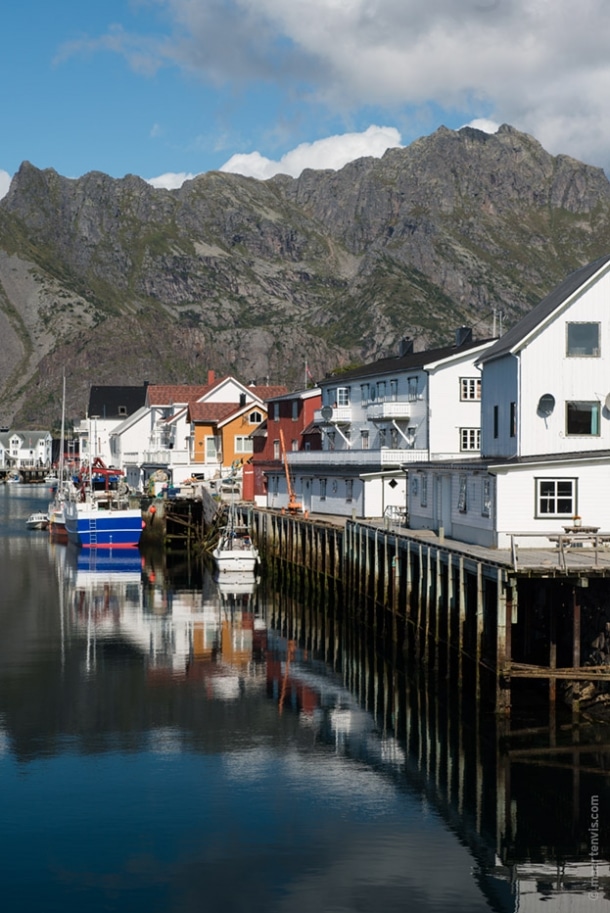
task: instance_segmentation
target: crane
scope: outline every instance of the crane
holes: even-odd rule
[[[287,485],[288,497],[288,511],[292,513],[298,512],[302,509],[302,505],[296,500],[296,496],[294,492],[290,475],[284,436],[283,430],[281,427],[279,430],[282,454],[284,465]]]

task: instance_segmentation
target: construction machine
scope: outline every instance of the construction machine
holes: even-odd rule
[[[280,427],[279,432],[282,455],[285,471],[288,495],[288,511],[291,513],[296,513],[302,511],[302,506],[297,500],[293,487],[288,462],[283,430]]]

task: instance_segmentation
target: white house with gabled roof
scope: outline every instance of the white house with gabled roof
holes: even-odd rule
[[[610,256],[606,256],[574,272],[477,359],[482,372],[481,401],[481,458],[476,462],[418,466],[417,482],[411,477],[409,524],[414,528],[432,528],[462,541],[490,546],[508,547],[513,533],[529,533],[527,544],[549,545],[549,537],[577,523],[610,531]]]
[[[320,381],[321,406],[313,418],[322,435],[322,452],[289,452],[287,456],[295,493],[304,510],[319,513],[365,517],[404,514],[407,502],[406,479],[402,466],[432,459],[478,458],[480,443],[480,371],[474,364],[489,344],[489,340],[474,340],[470,329],[462,327],[456,333],[454,343],[428,351],[416,351],[412,340],[404,340],[398,354],[355,369],[330,375]],[[269,476],[268,506],[281,507],[288,505],[287,483],[282,473]]]

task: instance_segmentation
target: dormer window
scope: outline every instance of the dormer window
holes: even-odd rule
[[[567,357],[600,357],[600,324],[596,322],[575,322],[566,324],[566,351]]]

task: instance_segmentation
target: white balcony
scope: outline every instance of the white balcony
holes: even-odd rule
[[[399,466],[404,463],[428,460],[428,451],[424,450],[384,448],[380,450],[342,449],[323,451],[309,451],[289,452],[287,456],[290,467],[296,469],[301,467],[320,466],[359,466],[366,470],[381,465],[386,467]]]
[[[367,419],[372,421],[387,420],[404,420],[408,421],[411,416],[411,406],[410,402],[391,401],[387,402],[377,402],[368,405],[366,411]]]
[[[172,449],[166,448],[147,451],[142,452],[142,462],[158,464],[170,466],[178,466],[185,465],[191,462],[190,453],[188,449]]]
[[[352,407],[348,405],[346,406],[326,406],[321,409],[314,412],[314,419],[315,423],[328,425],[337,424],[350,424],[352,421]]]

